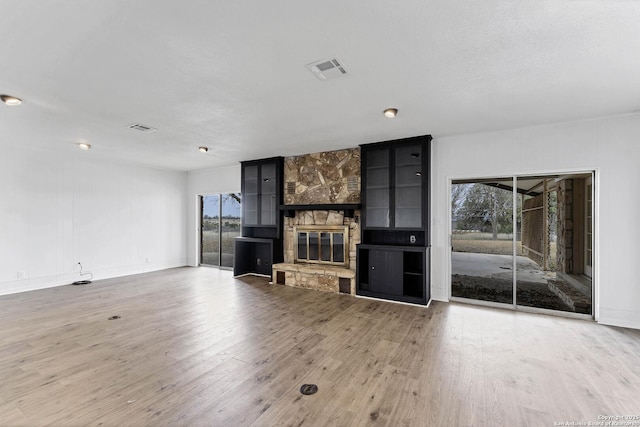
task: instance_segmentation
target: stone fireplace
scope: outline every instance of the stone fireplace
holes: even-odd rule
[[[285,218],[283,234],[284,262],[273,265],[273,283],[324,291],[355,294],[356,245],[360,243],[359,211],[360,193],[360,149],[350,149],[285,158],[285,203],[284,210],[289,213]]]

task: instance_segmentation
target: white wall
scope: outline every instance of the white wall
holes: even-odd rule
[[[80,279],[78,262],[82,262],[85,271],[91,271],[96,279],[119,276],[186,265],[186,204],[184,199],[187,177],[186,172],[175,172],[92,160],[92,152],[58,152],[39,149],[26,149],[4,146],[0,158],[0,295],[67,284]]]
[[[241,182],[241,170],[240,163],[236,165],[192,171],[188,172],[187,197],[186,195],[187,211],[187,263],[191,266],[197,266],[199,263],[199,234],[200,218],[199,195],[216,194],[240,192]]]
[[[433,143],[432,195],[432,298],[447,301],[450,293],[449,182],[453,178],[493,177],[545,172],[559,172],[567,170],[596,170],[595,228],[596,232],[594,278],[597,293],[595,310],[597,321],[607,324],[640,328],[640,275],[635,268],[640,260],[640,220],[640,199],[635,188],[640,181],[640,114],[628,115],[496,132],[440,138]]]

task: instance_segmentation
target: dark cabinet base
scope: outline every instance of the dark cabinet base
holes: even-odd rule
[[[422,304],[427,304],[430,298],[428,253],[430,249],[425,247],[393,246],[374,245],[360,244],[357,249],[357,291],[358,295]]]
[[[282,245],[280,239],[253,238],[243,237],[235,238],[235,249],[234,276],[250,273],[262,274],[271,276],[272,272],[272,264],[282,262]]]

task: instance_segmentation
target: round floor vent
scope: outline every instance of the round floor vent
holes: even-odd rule
[[[315,394],[318,390],[318,389],[317,385],[313,384],[303,384],[300,389],[300,392],[304,395],[310,395]]]

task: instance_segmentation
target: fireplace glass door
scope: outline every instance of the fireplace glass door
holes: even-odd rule
[[[303,263],[309,263],[330,264],[344,266],[347,258],[346,250],[348,249],[348,226],[299,226],[294,228],[295,242],[295,256],[296,262]]]

